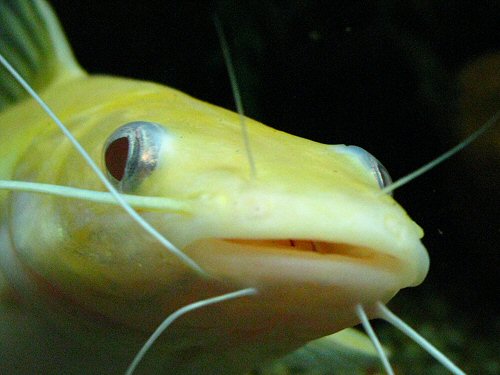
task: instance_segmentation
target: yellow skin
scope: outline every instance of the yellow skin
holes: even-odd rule
[[[138,210],[143,217],[210,274],[208,278],[198,275],[149,236],[119,207],[33,193],[0,192],[0,265],[15,299],[11,306],[35,328],[27,336],[35,342],[46,336],[49,343],[40,356],[69,356],[68,348],[77,348],[79,358],[90,355],[98,372],[122,371],[146,338],[167,315],[190,302],[247,287],[256,287],[259,295],[210,306],[184,316],[171,327],[150,352],[138,372],[168,369],[169,373],[210,372],[215,374],[244,372],[269,359],[277,358],[312,340],[359,323],[354,307],[361,303],[373,319],[375,301],[388,302],[400,289],[420,284],[428,271],[428,256],[420,241],[422,231],[390,196],[382,193],[373,175],[356,156],[345,151],[343,146],[334,147],[299,138],[246,119],[257,175],[251,177],[238,115],[158,84],[113,77],[88,75],[79,69],[56,69],[55,78],[39,93],[104,171],[102,157],[105,140],[119,127],[134,120],[158,123],[167,131],[157,169],[131,193],[143,196],[165,197],[177,202],[182,209]],[[24,100],[0,113],[0,179],[41,182],[104,191],[103,186],[75,150],[34,101]],[[70,338],[60,347],[46,334]],[[102,362],[95,358],[96,353],[106,353]],[[319,252],[312,251],[312,240]]]

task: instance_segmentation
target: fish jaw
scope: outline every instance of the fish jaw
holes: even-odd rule
[[[375,266],[376,261],[342,255],[313,253],[307,250],[285,250],[284,248],[262,245],[278,241],[241,241],[212,239],[199,241],[186,248],[187,253],[197,254],[205,268],[218,278],[222,277],[232,285],[257,285],[258,294],[250,301],[234,301],[224,315],[224,325],[228,324],[231,330],[268,331],[275,329],[287,331],[289,335],[306,341],[332,333],[359,323],[355,313],[355,306],[361,303],[369,310],[376,301],[386,302],[396,294],[400,287],[397,276],[390,270],[397,267],[397,262],[382,264],[382,260]],[[215,320],[198,317],[195,320],[197,326],[213,327]],[[207,254],[204,258],[201,253]]]
[[[346,197],[335,201],[337,211],[328,209],[328,202],[317,195],[308,202],[293,204],[293,199],[274,197],[269,191],[256,198],[254,191],[247,204],[259,206],[240,210],[233,206],[228,221],[220,223],[220,236],[212,218],[206,218],[212,222],[212,236],[203,237],[188,244],[182,248],[217,280],[223,280],[234,288],[245,287],[256,287],[260,294],[253,298],[259,307],[250,313],[253,319],[261,313],[262,321],[280,321],[298,335],[312,339],[359,323],[355,310],[356,305],[362,304],[372,319],[377,317],[373,306],[378,301],[387,302],[401,289],[420,284],[426,276],[429,266],[428,254],[420,241],[423,232],[389,196],[372,204],[368,195],[364,201],[358,194],[355,202]],[[343,201],[352,211],[344,211],[339,203]],[[245,203],[244,194],[240,194],[238,205]],[[301,227],[294,225],[300,216]],[[239,226],[240,219],[245,228]],[[329,213],[321,218],[322,212]],[[213,209],[204,212],[218,212]],[[302,209],[304,203],[307,210]]]

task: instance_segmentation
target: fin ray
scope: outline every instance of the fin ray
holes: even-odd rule
[[[335,373],[336,374],[345,374],[360,373],[367,369],[378,368],[379,359],[375,350],[369,338],[363,333],[353,328],[348,328],[339,332],[311,341],[302,347],[280,359],[275,361],[261,369],[260,374],[274,374],[276,369],[296,370],[302,373],[313,373],[318,375]]]
[[[84,74],[75,59],[57,18],[52,10],[45,0],[0,0],[0,52],[21,74],[34,89],[39,91],[57,81]],[[0,68],[0,109],[17,102],[26,97],[26,93],[1,66]]]

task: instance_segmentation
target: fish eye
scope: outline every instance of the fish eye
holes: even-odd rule
[[[370,171],[377,181],[380,188],[384,188],[392,183],[392,179],[389,174],[387,170],[380,161],[367,151],[360,147],[350,145],[352,146],[347,146],[348,149],[359,157],[362,162]]]
[[[376,180],[380,188],[382,189],[391,184],[392,184],[392,179],[389,174],[387,170],[380,161],[367,151],[360,147],[351,145],[347,146],[343,145],[333,145],[337,151],[351,153],[357,156],[362,163],[370,172]]]
[[[156,123],[143,121],[137,121],[128,123],[116,129],[106,141],[103,150],[103,161],[108,179],[114,185],[116,189],[122,192],[132,192],[140,185],[142,181],[152,173],[158,166],[160,153],[166,132],[163,127]]]

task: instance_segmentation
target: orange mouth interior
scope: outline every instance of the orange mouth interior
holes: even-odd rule
[[[348,244],[331,242],[296,239],[257,240],[237,239],[226,239],[223,241],[245,246],[268,248],[272,248],[278,250],[291,250],[321,254],[334,254],[338,256],[343,256],[351,258],[361,258],[365,259],[375,257],[375,253],[372,249]]]

